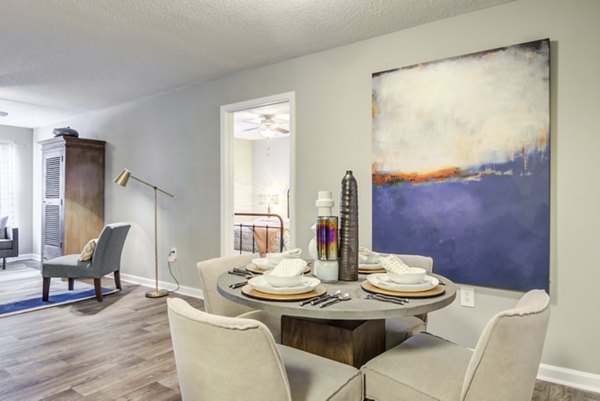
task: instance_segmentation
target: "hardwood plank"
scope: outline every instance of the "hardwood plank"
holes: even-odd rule
[[[596,401],[600,400],[600,394],[591,393],[589,392],[552,383],[550,385],[549,400],[554,401]]]
[[[549,396],[550,387],[550,383],[537,380],[534,389],[533,395],[532,397],[532,401],[547,401]]]
[[[157,382],[153,382],[149,384],[132,391],[118,398],[117,401],[129,401],[138,400],[143,401],[147,400],[160,401],[175,401],[181,399],[180,394],[171,388],[164,386]]]

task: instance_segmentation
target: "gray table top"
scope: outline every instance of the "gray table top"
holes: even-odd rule
[[[452,303],[456,297],[456,287],[452,281],[439,275],[432,274],[445,284],[445,291],[442,295],[425,298],[411,298],[407,304],[402,305],[363,298],[366,293],[359,284],[366,279],[366,275],[359,275],[359,280],[352,282],[339,281],[334,283],[323,283],[326,287],[328,292],[333,293],[339,289],[344,293],[348,292],[353,299],[322,308],[310,305],[300,306],[298,301],[291,302],[283,301],[271,301],[252,298],[242,294],[241,289],[230,289],[229,285],[244,280],[240,277],[224,273],[218,278],[217,285],[219,293],[229,300],[252,308],[290,316],[323,319],[348,320],[363,320],[382,319],[422,314],[440,309]]]

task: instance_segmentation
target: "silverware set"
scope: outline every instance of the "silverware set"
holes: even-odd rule
[[[341,290],[339,290],[332,294],[326,293],[300,302],[300,306],[303,306],[308,304],[313,305],[313,306],[326,301],[341,294]]]
[[[321,308],[327,307],[342,301],[350,300],[351,298],[349,293],[342,293],[341,290],[337,290],[336,292],[332,294],[326,293],[300,302],[300,306],[308,305],[309,304],[313,306],[317,305]]]
[[[244,277],[249,278],[255,277],[253,276],[257,275],[257,274],[244,269],[236,268],[231,269],[233,270],[228,271],[228,274]]]
[[[349,293],[344,293],[334,297],[326,302],[320,304],[319,307],[322,308],[338,303],[338,302],[350,300],[351,298]]]
[[[247,282],[249,281],[244,281],[240,282],[229,285],[229,288],[234,289],[236,289],[244,286],[249,283]]]
[[[367,293],[363,295],[364,300],[365,299],[369,299],[398,304],[403,305],[410,302],[407,298],[405,298],[399,297],[381,294]]]
[[[257,274],[247,270],[238,268],[233,268],[232,270],[228,271],[228,274],[243,277],[247,280],[240,282],[229,285],[229,288],[234,289],[236,289],[242,287],[248,283],[247,279],[249,279],[256,276]]]

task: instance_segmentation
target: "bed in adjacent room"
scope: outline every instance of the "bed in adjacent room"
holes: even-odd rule
[[[258,253],[262,255],[271,252],[282,252],[289,249],[289,221],[277,214],[263,213],[235,213],[234,234],[234,249],[241,254],[245,252],[250,253]]]

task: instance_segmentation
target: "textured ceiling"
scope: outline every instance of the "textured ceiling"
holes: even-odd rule
[[[365,39],[417,25],[505,3],[514,0],[52,0],[0,0],[0,111],[9,112],[8,116],[0,118],[0,124],[33,127],[50,124],[77,114],[103,108],[194,83],[206,81],[242,70],[268,64]]]

